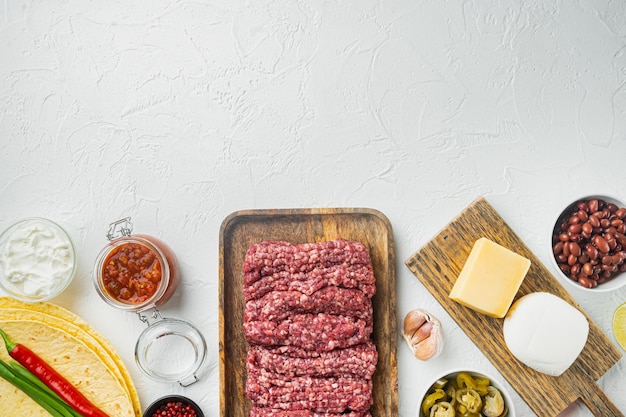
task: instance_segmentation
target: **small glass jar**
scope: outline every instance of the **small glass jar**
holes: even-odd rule
[[[158,239],[147,235],[139,234],[135,235],[126,235],[114,239],[101,251],[97,258],[94,271],[94,284],[98,293],[105,302],[112,306],[128,311],[142,311],[161,306],[171,298],[180,280],[178,261],[172,250],[164,243]]]
[[[183,387],[197,382],[197,373],[205,360],[207,349],[206,341],[198,329],[188,321],[172,318],[163,318],[157,309],[171,298],[180,281],[179,264],[173,251],[162,241],[151,236],[141,234],[131,235],[132,225],[129,218],[124,218],[111,224],[107,237],[110,242],[99,254],[95,263],[93,275],[94,285],[101,298],[110,306],[126,311],[137,313],[141,321],[149,325],[138,338],[135,348],[135,359],[141,370],[153,379],[164,382],[177,382]]]

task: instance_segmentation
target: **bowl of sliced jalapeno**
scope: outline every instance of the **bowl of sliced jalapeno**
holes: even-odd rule
[[[434,382],[427,386],[425,393],[418,398],[421,398],[418,408],[417,417],[423,417],[515,417],[515,411],[513,406],[512,399],[501,383],[485,373],[481,371],[465,369],[456,369],[447,371],[436,378]]]

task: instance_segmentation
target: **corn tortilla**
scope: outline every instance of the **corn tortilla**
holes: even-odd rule
[[[23,320],[0,321],[0,326],[14,342],[23,344],[33,351],[76,387],[81,393],[95,405],[110,416],[129,417],[135,416],[131,400],[118,380],[105,365],[95,352],[90,349],[84,343],[70,335],[65,331],[53,328],[42,322]],[[47,415],[47,412],[38,413],[34,410],[30,411],[19,409],[20,414],[32,416]],[[12,360],[6,351],[2,350],[0,356],[5,362]],[[6,385],[10,385],[6,380],[0,380],[0,394]]]
[[[22,343],[51,363],[63,375],[80,389],[82,393],[111,416],[141,416],[141,407],[138,396],[127,369],[119,356],[107,340],[82,319],[63,308],[50,303],[40,303],[28,304],[6,297],[0,297],[0,326],[15,342]],[[7,416],[14,415],[15,410],[19,410],[20,415],[37,416],[49,416],[46,412],[33,401],[6,381],[0,378],[0,401],[12,401],[15,405]],[[0,349],[0,357],[4,360],[10,359],[5,349]],[[0,417],[5,416],[4,411],[0,408]]]
[[[110,357],[106,353],[89,334],[83,332],[78,328],[53,316],[47,316],[42,313],[19,309],[0,309],[0,323],[4,322],[21,321],[25,320],[30,321],[37,321],[43,323],[52,328],[66,332],[73,337],[83,342],[86,346],[97,354],[111,373],[115,376],[127,393],[129,393],[126,381],[123,377],[117,363]]]
[[[94,346],[99,345],[103,352],[101,355],[99,349],[95,349],[101,358],[108,357],[115,363],[124,382],[122,383],[127,389],[134,406],[135,412],[138,416],[142,414],[140,400],[130,375],[122,359],[107,339],[94,329],[91,325],[81,318],[68,310],[55,304],[47,302],[27,303],[22,302],[9,297],[0,297],[0,317],[2,317],[2,313],[8,309],[13,308],[27,310],[40,313],[45,315],[42,321],[47,323],[50,322],[59,323],[64,322],[63,325],[57,327],[70,329],[70,333],[80,340],[90,345],[90,341],[95,341]]]

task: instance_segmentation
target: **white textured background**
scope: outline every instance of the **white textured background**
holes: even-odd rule
[[[111,340],[127,362],[145,406],[160,395],[179,391],[200,403],[208,417],[219,416],[217,300],[218,231],[222,220],[234,210],[253,208],[370,206],[387,214],[394,228],[397,255],[398,323],[411,308],[424,307],[443,320],[448,342],[443,355],[429,363],[416,361],[398,338],[400,417],[414,416],[420,392],[431,377],[448,367],[470,365],[495,373],[495,369],[402,263],[477,196],[485,196],[544,263],[549,264],[549,227],[561,207],[578,196],[606,192],[626,200],[626,4],[623,0],[499,1],[444,0],[259,1],[36,1],[0,0],[0,228],[28,215],[45,216],[66,226],[78,247],[79,270],[74,283],[56,302],[80,314]],[[97,297],[91,283],[91,270],[110,221],[132,215],[136,231],[162,237],[180,257],[185,281],[163,314],[189,319],[198,324],[209,341],[209,358],[200,382],[187,389],[151,382],[139,372],[133,361],[134,339],[144,327],[133,314],[114,311]],[[615,307],[626,300],[626,291],[588,296],[576,289],[569,290],[613,341],[610,320]],[[626,412],[625,358],[599,381],[613,401]],[[534,415],[515,394],[518,417]],[[567,415],[590,415],[580,405]]]

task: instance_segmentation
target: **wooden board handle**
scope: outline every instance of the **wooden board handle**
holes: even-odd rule
[[[581,386],[582,393],[581,398],[582,400],[595,417],[624,417],[623,412],[619,410],[613,402],[607,397],[605,393],[596,383],[592,384],[582,384],[585,386]]]

